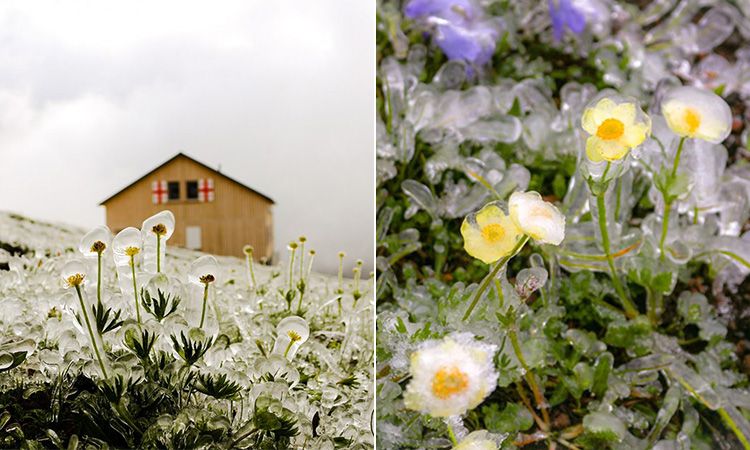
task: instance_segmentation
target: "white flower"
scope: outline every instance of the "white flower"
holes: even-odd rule
[[[722,98],[711,91],[689,86],[681,86],[669,90],[662,101],[661,109],[668,125],[673,132],[682,137],[698,138],[713,143],[719,143],[725,140],[731,132],[732,124],[732,114],[728,104]]]
[[[479,431],[475,431],[466,436],[457,446],[456,446],[451,450],[498,450],[498,442],[494,441],[486,430],[481,430]]]
[[[498,374],[495,370],[493,359],[498,347],[493,345],[477,342],[471,333],[461,333],[449,336],[441,340],[426,341],[419,350],[415,351],[411,356],[410,372],[412,377],[404,395],[405,406],[410,409],[417,410],[435,417],[447,417],[464,414],[468,410],[477,407],[496,387]]]
[[[532,191],[527,192],[514,192],[509,198],[509,211],[511,219],[524,233],[539,243],[559,245],[565,237],[565,217],[554,205],[543,200],[539,193]]]

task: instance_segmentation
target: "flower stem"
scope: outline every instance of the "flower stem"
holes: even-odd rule
[[[473,310],[484,292],[501,269],[506,266],[507,262],[521,250],[521,248],[525,245],[529,238],[528,236],[524,235],[516,244],[509,254],[500,259],[482,281],[475,294],[471,303],[465,313],[462,320],[465,321],[469,318]]]
[[[252,255],[247,255],[247,263],[249,274],[249,280],[252,284],[251,283],[250,289],[254,289],[256,285],[256,281],[254,273],[253,264],[253,260]]]
[[[102,269],[102,252],[98,252],[97,255],[98,270],[97,273],[97,300],[98,304],[101,304],[101,287],[102,273],[101,275]]]
[[[156,234],[157,243],[156,247],[157,253],[157,273],[160,273],[160,244],[160,235],[158,234]]]
[[[103,374],[105,378],[108,378],[108,375],[95,338],[91,325],[88,314],[82,295],[81,291],[80,286],[76,285],[75,288],[77,293],[84,317],[91,340],[92,346],[98,361]]]
[[[611,246],[608,232],[605,199],[606,189],[604,189],[597,195],[598,219],[602,240],[602,244],[608,264],[613,284],[628,317],[631,318],[638,316],[638,311],[627,295],[617,273],[614,262],[614,258],[611,252]]]
[[[659,244],[660,252],[660,261],[665,261],[665,250],[664,246],[668,231],[669,220],[671,209],[672,199],[668,192],[662,190],[662,194],[664,199],[664,212],[662,222],[662,230]],[[668,185],[671,186],[675,179],[681,156],[681,155],[686,137],[682,136],[679,142],[672,169],[670,176],[670,181]]]
[[[300,254],[299,275],[299,279],[303,279],[304,277],[304,258],[305,254],[304,251],[305,243],[303,240],[300,244]]]
[[[135,304],[137,318],[137,322],[140,327],[141,321],[140,309],[139,305],[136,278],[134,255],[130,255],[130,262],[133,284]]]
[[[289,266],[289,281],[288,279],[289,285],[289,290],[290,292],[293,288],[293,273],[294,263],[295,253],[296,249],[292,249],[291,252]]]
[[[675,158],[673,164],[671,175],[672,179],[676,176],[681,156],[681,155],[686,138],[684,135],[680,140],[678,146]]]
[[[447,429],[448,435],[451,441],[453,447],[456,447],[458,444],[456,437],[451,425],[449,425],[451,424],[446,422]]]
[[[666,254],[665,249],[665,243],[668,231],[670,214],[671,212],[671,201],[667,201],[665,197],[664,212],[662,223],[662,229],[659,243],[660,253],[660,261],[665,261]]]
[[[285,350],[284,354],[284,358],[286,358],[292,346],[294,345],[295,341],[296,340],[290,339],[290,341]]]
[[[528,384],[532,391],[537,406],[541,411],[546,429],[542,431],[546,431],[549,430],[550,418],[545,398],[537,383],[534,375],[525,360],[519,342],[515,323],[508,328],[508,337],[509,337],[515,354],[521,365],[524,370],[524,374]]]
[[[204,283],[204,288],[203,301],[201,318],[199,328],[202,328],[204,324],[206,310],[208,293],[209,285],[209,283]]]

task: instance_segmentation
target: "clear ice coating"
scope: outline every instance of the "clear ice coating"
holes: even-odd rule
[[[357,448],[372,448],[373,382],[373,278],[361,277],[357,309],[353,309],[354,280],[342,277],[341,294],[337,293],[338,278],[309,270],[310,257],[305,255],[306,282],[303,309],[298,314],[310,326],[301,328],[298,321],[284,320],[292,314],[277,290],[288,287],[285,277],[276,274],[286,272],[287,264],[254,266],[257,289],[247,289],[245,258],[205,257],[201,253],[169,246],[159,275],[143,270],[143,234],[133,227],[118,233],[108,246],[112,253],[103,258],[102,301],[105,309],[111,309],[110,320],[117,311],[123,323],[99,335],[93,314],[89,314],[95,339],[91,339],[77,294],[69,282],[78,283],[77,274],[83,275],[81,293],[88,311],[97,304],[91,281],[96,275],[76,247],[87,231],[22,219],[0,212],[0,232],[3,241],[30,249],[22,255],[11,255],[0,247],[0,267],[7,260],[9,270],[0,270],[0,385],[32,384],[42,386],[50,381],[86,375],[99,385],[105,380],[92,343],[101,351],[110,386],[119,375],[134,389],[153,375],[141,363],[137,350],[145,343],[144,333],[154,340],[150,358],[166,358],[158,376],[181,381],[187,372],[187,361],[191,361],[190,372],[216,378],[222,376],[239,387],[239,393],[230,400],[205,394],[217,385],[208,380],[196,381],[190,400],[176,414],[163,416],[151,424],[161,436],[176,432],[209,412],[210,426],[231,428],[233,433],[254,420],[256,399],[271,396],[280,403],[272,405],[274,415],[284,411],[300,432],[290,438],[289,448],[323,448],[342,436]],[[210,274],[216,278],[210,284],[204,328],[198,328],[204,289],[199,277]],[[300,336],[284,358],[285,349],[275,352],[277,328],[288,341],[291,330]],[[137,323],[129,254],[133,255],[142,323]],[[129,403],[134,401],[129,386],[122,401],[132,413]],[[231,402],[233,419],[229,421],[227,407]],[[198,300],[190,296],[194,289],[200,292]],[[340,311],[335,300],[343,297]]]
[[[589,401],[571,424],[584,434],[552,445],[574,448],[660,449],[742,445],[733,436],[750,441],[746,370],[747,350],[736,348],[730,332],[747,337],[736,325],[749,315],[742,301],[750,273],[750,171],[748,167],[750,88],[750,6],[745,2],[663,0],[638,4],[623,1],[555,0],[548,2],[471,2],[471,7],[509,27],[491,61],[483,65],[452,57],[435,42],[436,27],[405,19],[408,7],[452,4],[459,15],[462,3],[412,0],[399,5],[378,3],[391,17],[377,29],[399,44],[399,53],[382,44],[378,52],[377,179],[378,350],[378,444],[386,448],[453,447],[442,424],[404,409],[403,381],[409,377],[409,356],[423,340],[455,331],[468,331],[505,348],[497,363],[512,366],[500,373],[499,387],[511,389],[471,413],[469,420],[454,421],[460,448],[462,427],[501,427],[509,423],[498,417],[528,372],[519,366],[500,321],[512,306],[528,366],[547,382],[546,394],[562,404]],[[566,236],[561,248],[533,248],[538,254],[491,280],[475,311],[476,320],[461,320],[486,268],[466,257],[458,231],[462,218],[493,200],[505,201],[512,191],[538,189],[566,215]],[[588,137],[599,134],[582,129],[583,108],[603,91],[636,99],[651,119],[651,134],[623,159],[593,162],[586,153]],[[677,160],[680,135],[668,125],[664,105],[669,90],[679,86],[690,86],[714,93],[731,107],[731,135],[718,144],[689,135]],[[706,432],[704,414],[713,409],[733,425]],[[513,432],[505,447],[533,437],[538,424]],[[630,397],[648,397],[652,402],[647,415],[627,402]],[[621,298],[636,301],[639,315],[625,319]],[[708,112],[701,116],[701,124],[713,123],[724,130],[726,121]],[[624,296],[615,291],[614,277],[624,285]],[[565,351],[555,347],[564,340]]]
[[[130,297],[134,296],[134,273],[136,274],[135,289],[138,290],[138,283],[144,280],[138,280],[137,272],[143,257],[143,238],[141,232],[137,228],[131,227],[127,227],[118,233],[114,238],[112,242],[112,252],[116,270],[118,282],[123,295]]]
[[[294,357],[299,349],[307,340],[309,336],[309,327],[306,320],[297,316],[290,316],[281,320],[276,327],[276,332],[277,336],[272,351],[274,354],[281,355],[291,361]]]
[[[145,272],[152,273],[156,273],[157,269],[161,269],[160,264],[165,258],[166,252],[166,241],[170,238],[174,231],[175,223],[175,217],[171,211],[166,210],[158,213],[144,220],[141,230],[143,241],[143,267]]]

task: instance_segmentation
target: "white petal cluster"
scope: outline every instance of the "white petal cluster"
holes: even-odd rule
[[[546,244],[559,245],[565,237],[565,217],[554,205],[543,200],[540,194],[533,191],[527,192],[514,192],[509,198],[509,209],[510,217],[521,230],[527,235],[539,243]]]
[[[404,395],[405,407],[416,410],[434,417],[446,417],[463,414],[479,405],[496,388],[498,376],[494,366],[493,359],[497,350],[496,346],[476,341],[471,333],[461,333],[448,336],[442,340],[433,340],[424,342],[420,349],[412,353],[410,371],[412,377]]]

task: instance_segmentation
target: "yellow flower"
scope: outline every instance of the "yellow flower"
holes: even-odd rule
[[[459,333],[439,341],[435,340],[427,341],[411,355],[410,373],[412,377],[404,395],[404,401],[407,408],[429,414],[435,417],[447,417],[464,414],[468,410],[477,407],[496,387],[498,374],[495,370],[493,359],[497,350],[496,346],[476,341],[471,333]]]
[[[516,224],[503,211],[498,204],[493,202],[483,207],[480,211],[468,215],[464,220],[461,227],[461,233],[463,237],[465,250],[472,256],[486,263],[490,264],[511,253],[522,233]]]
[[[586,153],[589,159],[594,162],[619,160],[626,156],[631,149],[641,144],[651,132],[651,122],[649,117],[641,111],[635,101],[625,101],[617,104],[612,98],[605,97],[598,101],[595,105],[587,107],[583,113],[581,121],[583,129],[590,135],[586,142]]]
[[[690,86],[681,86],[669,90],[662,101],[661,110],[670,129],[676,134],[682,137],[696,138],[715,143],[719,143],[726,139],[731,132],[732,122],[732,114],[728,105],[721,97],[710,91]]]

